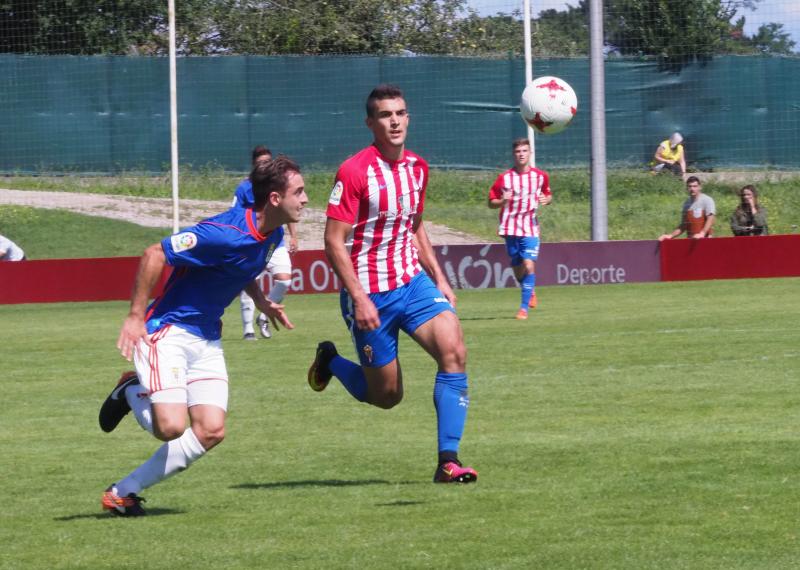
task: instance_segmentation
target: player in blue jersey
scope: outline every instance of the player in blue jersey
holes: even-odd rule
[[[291,223],[286,225],[289,236],[288,241],[288,248],[286,238],[281,242],[274,252],[266,267],[266,271],[271,275],[271,286],[267,297],[270,301],[280,304],[291,285],[291,276],[292,268],[290,255],[296,252],[298,247],[296,225]],[[256,340],[254,324],[255,306],[252,298],[243,290],[240,296],[240,305],[243,328],[243,339],[248,340]],[[251,182],[249,178],[242,181],[236,189],[232,205],[245,208],[252,207],[254,200]],[[255,167],[259,162],[272,160],[272,152],[263,145],[257,145],[252,152],[252,166]],[[260,313],[257,322],[261,336],[267,339],[272,337],[268,318]]]
[[[299,166],[285,156],[259,164],[251,172],[255,202],[253,208],[233,208],[148,247],[141,259],[133,290],[130,311],[121,328],[117,346],[125,358],[134,360],[136,371],[124,374],[101,408],[99,418],[101,429],[110,433],[131,409],[140,425],[165,443],[150,458],[128,475],[110,486],[102,496],[102,507],[114,514],[124,516],[144,515],[139,495],[141,491],[186,468],[223,440],[228,398],[228,377],[220,340],[222,313],[243,288],[253,297],[258,308],[277,324],[293,328],[281,306],[266,299],[255,280],[283,236],[283,224],[298,222],[307,199]],[[174,269],[161,294],[147,307],[148,297],[168,264]]]

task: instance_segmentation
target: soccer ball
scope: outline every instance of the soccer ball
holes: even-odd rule
[[[565,129],[570,123],[577,111],[577,97],[570,85],[560,78],[549,76],[543,76],[532,81],[523,91],[520,104],[520,111],[524,121],[538,132],[544,134],[555,134]]]

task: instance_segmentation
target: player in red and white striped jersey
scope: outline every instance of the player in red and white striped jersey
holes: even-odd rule
[[[539,206],[549,204],[552,199],[549,183],[549,177],[546,172],[530,166],[530,144],[527,138],[519,138],[512,143],[514,167],[500,174],[489,191],[488,206],[495,209],[500,207],[498,234],[504,237],[515,275],[522,288],[520,308],[516,314],[516,319],[527,319],[528,308],[535,308],[537,303],[535,292],[535,263],[538,257],[540,243],[537,211]]]
[[[334,374],[355,399],[382,408],[391,408],[401,401],[403,394],[402,374],[398,356],[398,336],[401,329],[433,356],[438,365],[434,389],[434,401],[437,413],[439,463],[434,476],[436,482],[468,483],[477,480],[477,473],[459,462],[458,451],[470,398],[467,393],[466,354],[460,322],[455,313],[455,296],[439,264],[422,222],[429,167],[423,159],[404,148],[409,117],[402,91],[394,85],[379,85],[368,96],[366,124],[373,134],[374,143],[345,161],[339,169],[328,204],[325,237],[326,254],[343,285],[340,301],[343,316],[353,338],[360,365],[339,356],[332,342],[320,342],[308,375],[309,384],[316,391],[324,390]]]

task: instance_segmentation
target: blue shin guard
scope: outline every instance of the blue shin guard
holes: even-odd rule
[[[530,300],[534,292],[535,282],[535,274],[526,274],[521,281],[521,308],[527,310],[529,305]]]
[[[439,452],[446,451],[457,452],[464,428],[469,402],[467,387],[467,375],[463,373],[451,373],[437,372],[434,389],[434,403],[437,414],[438,442]]]
[[[337,355],[330,362],[328,366],[331,372],[342,384],[349,393],[357,400],[361,402],[365,402],[367,395],[367,385],[365,377],[361,368],[358,364]]]

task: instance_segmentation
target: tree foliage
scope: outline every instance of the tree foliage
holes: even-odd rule
[[[654,56],[667,67],[679,67],[693,60],[705,60],[718,54],[731,53],[790,53],[794,44],[782,30],[782,24],[770,24],[762,27],[753,38],[745,37],[743,30],[745,20],[742,16],[735,23],[732,19],[744,10],[754,10],[760,0],[697,0],[678,2],[671,0],[609,0],[607,7],[606,36],[609,42],[619,48],[622,54]]]
[[[439,54],[504,57],[523,53],[522,17],[519,11],[483,16],[468,8],[466,0],[178,0],[176,17],[179,52],[185,55],[235,54]],[[791,54],[795,44],[779,23],[765,24],[751,38],[744,34],[742,11],[755,9],[759,0],[605,0],[605,39],[623,54],[655,57],[671,66],[724,53]],[[167,50],[166,1],[155,0],[0,0],[0,52],[58,54],[165,54]],[[579,0],[577,6],[567,5],[564,10],[544,10],[533,22],[533,49],[535,57],[575,57],[589,54],[588,1]]]

